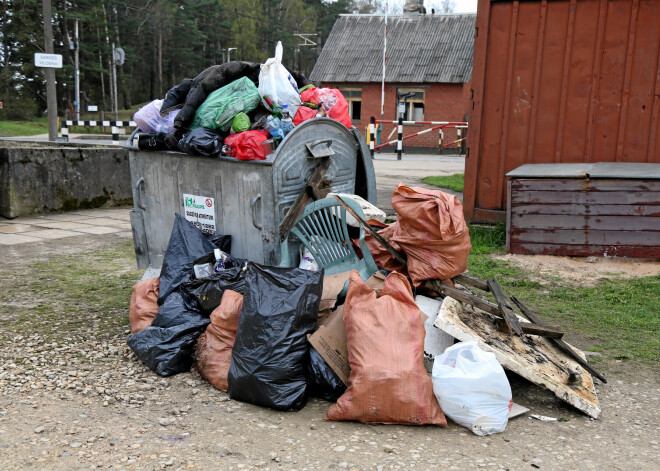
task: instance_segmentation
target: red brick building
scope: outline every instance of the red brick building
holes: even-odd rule
[[[388,16],[384,113],[383,120],[394,120],[398,118],[397,110],[402,107],[404,120],[417,121],[466,121],[469,99],[469,82],[471,77],[475,14],[435,15],[414,15]],[[355,126],[365,132],[372,116],[381,119],[381,91],[384,25],[384,15],[341,15],[336,22],[310,76],[312,80],[325,86],[339,88],[349,101],[351,117]],[[421,150],[438,152],[439,131],[433,131],[403,142],[407,151]],[[382,143],[396,138],[396,130],[390,135],[395,126],[387,123],[381,133]],[[429,125],[406,125],[404,136],[429,128]],[[444,143],[456,141],[456,129],[447,129],[444,134]],[[458,144],[454,144],[450,152],[455,152]]]

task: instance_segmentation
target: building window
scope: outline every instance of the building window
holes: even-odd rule
[[[397,119],[400,112],[403,112],[403,121],[420,121],[424,120],[424,105],[425,91],[422,89],[397,89]]]
[[[346,99],[348,103],[349,107],[349,115],[352,121],[360,121],[361,117],[361,89],[357,88],[340,88],[340,90]]]

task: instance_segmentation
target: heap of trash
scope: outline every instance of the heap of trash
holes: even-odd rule
[[[140,150],[175,150],[196,155],[233,157],[242,160],[264,160],[273,154],[281,142],[292,129],[303,122],[316,117],[327,117],[342,123],[348,128],[352,126],[346,99],[338,89],[317,88],[302,75],[282,65],[282,45],[278,41],[275,57],[267,60],[264,64],[235,61],[207,68],[193,79],[185,79],[168,91],[164,99],[155,100],[138,110],[133,118],[141,132],[135,136],[134,143]]]
[[[295,258],[283,248],[281,266],[268,266],[232,256],[230,235],[206,234],[177,213],[159,277],[146,279],[134,285],[130,308],[131,335],[127,342],[139,359],[158,375],[167,376],[189,371],[194,365],[210,384],[237,400],[284,411],[299,411],[311,395],[331,402],[325,420],[408,425],[447,425],[446,416],[481,436],[505,431],[514,400],[504,368],[554,392],[557,396],[595,418],[600,412],[591,374],[605,381],[584,359],[583,353],[562,341],[563,332],[547,325],[516,297],[508,299],[496,279],[483,280],[467,275],[470,237],[460,201],[454,195],[399,184],[391,198],[397,221],[386,225],[384,213],[355,195],[328,194],[303,206],[285,235],[283,247],[295,239],[301,243]],[[216,113],[211,121],[228,130],[237,121]],[[228,137],[256,132],[273,141],[273,133],[242,130]],[[197,113],[194,120],[204,121],[206,115]],[[298,114],[302,104],[291,103]],[[364,213],[375,216],[365,222]],[[232,85],[236,91],[246,84]],[[513,302],[522,314],[514,313]]]

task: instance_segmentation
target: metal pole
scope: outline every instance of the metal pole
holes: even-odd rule
[[[49,141],[54,141],[57,136],[57,100],[56,93],[55,68],[46,68],[47,93]],[[52,11],[51,0],[42,0],[43,16],[44,22],[45,52],[52,55],[54,50],[53,43],[52,16]]]
[[[382,73],[381,100],[381,120],[385,119],[384,118],[385,84],[386,62],[387,35],[388,9],[389,11],[389,1],[386,2],[385,16],[385,20],[384,43],[383,50]]]
[[[117,74],[116,70],[115,51],[115,45],[113,41],[112,46],[112,65],[113,79],[114,97],[114,101],[115,121],[118,121],[118,108],[117,85]]]
[[[75,53],[74,57],[75,63],[75,117],[76,121],[80,121],[80,85],[79,62],[79,42],[78,23],[78,19],[75,20],[74,37]]]
[[[403,119],[400,115],[399,117],[398,124],[397,146],[397,160],[401,160],[402,158],[403,142]]]

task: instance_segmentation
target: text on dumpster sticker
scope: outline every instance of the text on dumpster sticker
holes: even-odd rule
[[[214,199],[210,197],[193,195],[187,194],[183,194],[183,198],[185,218],[205,233],[216,234],[215,208]]]

